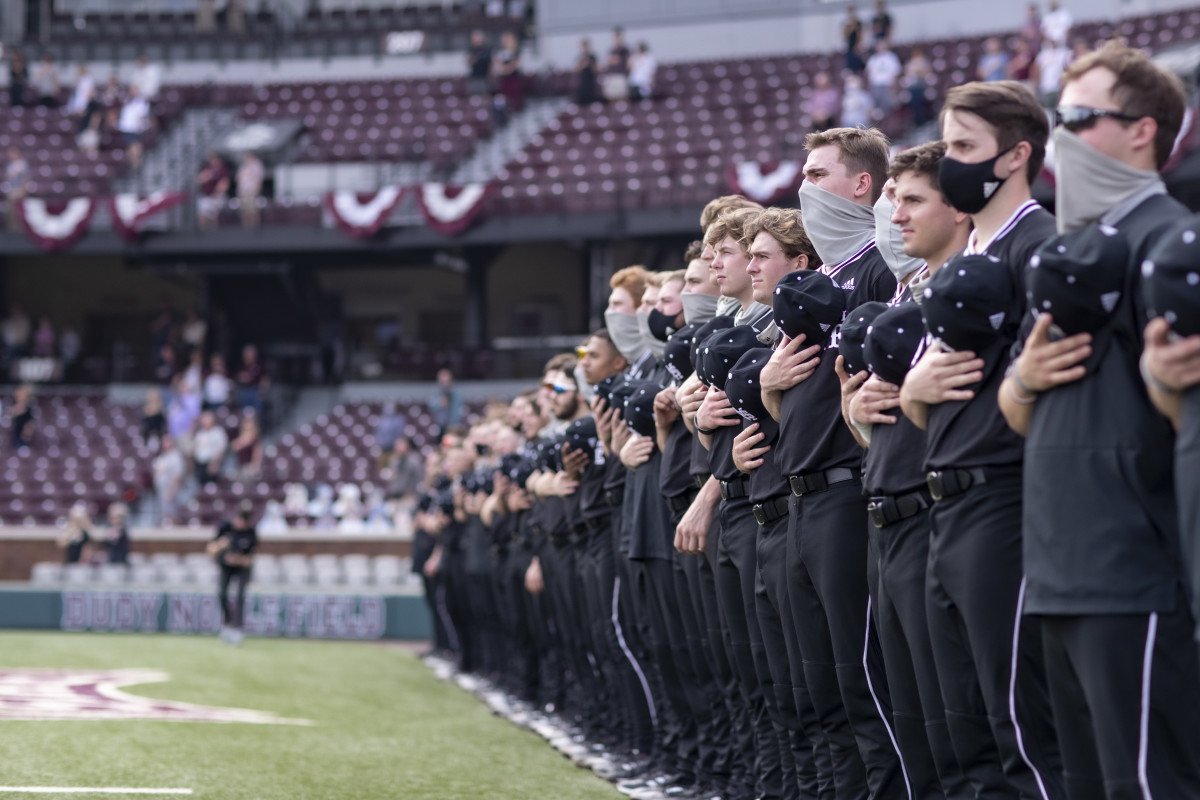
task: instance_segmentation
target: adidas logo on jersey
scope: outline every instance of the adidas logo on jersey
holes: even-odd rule
[[[847,282],[842,284],[841,287],[844,291],[853,291],[855,288],[855,280],[852,276]]]

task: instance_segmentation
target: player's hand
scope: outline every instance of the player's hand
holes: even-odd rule
[[[665,388],[656,395],[653,404],[653,410],[656,426],[662,429],[669,429],[679,417],[680,410],[675,401],[675,390],[671,388]]]
[[[597,431],[598,438],[607,445],[611,442],[613,423],[613,412],[606,401],[602,398],[596,397],[593,402],[593,410]]]
[[[648,461],[655,445],[653,440],[649,437],[633,434],[621,449],[619,456],[622,463],[632,471]]]
[[[697,422],[702,429],[710,430],[720,427],[739,425],[741,420],[723,391],[712,389],[706,393],[697,413]]]
[[[735,437],[732,452],[733,463],[742,472],[748,474],[763,464],[763,457],[772,448],[765,443],[765,435],[760,430],[759,423],[755,422],[747,427]]]
[[[1200,383],[1200,335],[1195,335],[1176,341],[1171,341],[1169,324],[1161,317],[1150,321],[1145,330],[1145,357],[1146,369],[1155,380],[1172,391],[1180,392]]]
[[[681,413],[685,419],[691,419],[697,413],[708,390],[707,386],[697,379],[690,379],[677,390],[676,401]]]
[[[899,407],[900,401],[900,387],[885,381],[872,374],[851,399],[849,405],[849,412],[851,420],[859,425],[880,424],[896,424],[897,417],[883,412]],[[860,371],[859,375],[866,374]]]
[[[563,443],[562,452],[564,472],[572,479],[578,480],[588,463],[588,454],[583,448],[572,448],[569,444]]]
[[[631,430],[623,420],[615,419],[612,426],[612,438],[610,446],[612,451],[616,453],[618,456],[632,434]]]
[[[774,351],[760,373],[760,384],[763,392],[785,391],[807,379],[820,363],[821,345],[814,345],[801,349],[806,337],[802,335],[793,340],[784,336],[779,347]]]
[[[702,554],[706,551],[707,535],[712,523],[713,508],[705,503],[694,501],[684,514],[676,528],[675,546],[678,551],[685,554]]]
[[[579,486],[579,481],[564,471],[560,471],[551,476],[547,483],[546,490],[549,495],[563,497],[571,496]]]
[[[1091,335],[1086,333],[1078,334],[1055,341],[1050,340],[1049,331],[1053,321],[1049,314],[1040,314],[1026,341],[1022,352],[1016,361],[1016,374],[1025,389],[1038,393],[1082,379],[1086,374],[1086,368],[1081,364],[1092,352]]]
[[[538,557],[534,556],[525,573],[524,584],[527,591],[532,594],[537,595],[541,594],[544,590],[545,586],[542,571]]]
[[[527,510],[531,507],[531,500],[527,491],[514,485],[512,491],[507,500],[507,507],[511,512]]]
[[[913,400],[930,406],[951,401],[969,401],[975,397],[974,391],[960,388],[982,380],[984,361],[970,351],[945,352],[934,342],[908,373],[901,390]]]

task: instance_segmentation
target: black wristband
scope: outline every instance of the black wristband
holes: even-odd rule
[[[693,423],[696,432],[701,434],[710,435],[710,436],[716,432],[716,429],[705,429],[700,426],[698,419],[698,413],[693,415]]]

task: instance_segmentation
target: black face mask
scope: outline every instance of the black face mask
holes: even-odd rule
[[[657,309],[653,309],[649,312],[647,321],[651,334],[660,341],[666,342],[672,333],[678,329],[677,323],[678,315],[672,316],[667,315]]]
[[[997,177],[994,170],[996,161],[1012,149],[1011,147],[991,158],[982,162],[969,164],[946,157],[941,160],[939,167],[939,186],[946,199],[957,211],[968,214],[977,214],[985,208],[1007,178],[1002,179]]]

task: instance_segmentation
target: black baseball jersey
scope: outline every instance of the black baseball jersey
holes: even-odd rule
[[[1026,612],[1040,614],[1108,614],[1165,612],[1173,610],[1181,577],[1173,463],[1174,436],[1169,424],[1152,406],[1139,371],[1145,310],[1140,290],[1140,264],[1163,231],[1189,213],[1183,205],[1164,194],[1150,197],[1115,224],[1131,248],[1124,290],[1107,328],[1112,338],[1087,377],[1041,394],[1034,407],[1025,448],[1023,534],[1027,583]]]
[[[711,474],[709,451],[705,449],[699,440],[699,435],[693,435],[692,440],[689,472],[693,477],[694,481],[696,476],[707,477]]]
[[[666,503],[659,487],[660,469],[662,465],[662,455],[656,447],[648,461],[631,471],[627,480],[624,502],[622,538],[626,540],[623,550],[631,560],[656,559],[670,559],[673,549],[674,529]]]
[[[229,543],[227,548],[219,556],[220,563],[225,566],[225,555],[229,553],[241,555],[253,555],[257,548],[258,540],[256,528],[252,526],[245,528],[237,528],[231,522],[227,521],[220,525],[216,533],[215,540],[226,536]]]
[[[478,515],[473,515],[468,518],[465,528],[465,552],[464,567],[466,572],[470,574],[487,574],[490,569],[491,536]]]
[[[1019,299],[1024,303],[1025,297],[1025,271],[1032,256],[1041,245],[1057,233],[1055,217],[1032,199],[1019,207],[987,246],[981,249],[973,246],[974,240],[973,234],[965,252],[971,254],[990,255],[1007,264],[1012,271]]]
[[[746,477],[734,464],[732,456],[732,449],[734,440],[741,431],[740,425],[731,425],[717,428],[711,436],[710,448],[708,451],[711,474],[719,480],[726,481]]]
[[[580,478],[580,484],[575,493],[578,501],[580,519],[585,520],[601,517],[611,512],[605,492],[606,460],[602,445],[597,443],[592,462],[585,467]]]
[[[893,424],[876,424],[872,427],[870,445],[863,457],[863,473],[864,491],[870,495],[889,495],[902,494],[916,490],[925,485],[924,456],[927,435],[903,415],[898,406],[886,412],[898,420]],[[899,305],[913,302],[909,288],[905,287],[892,305]]]
[[[998,393],[1010,360],[1011,339],[1001,338],[977,356],[985,360],[983,381],[967,387],[975,393],[973,399],[966,401],[949,401],[927,407],[925,469],[964,468],[1020,465],[1025,441],[1009,427],[999,410]]]
[[[695,486],[691,473],[691,461],[693,437],[682,421],[677,419],[668,434],[666,448],[662,454],[662,468],[660,474],[660,490],[663,497],[675,497],[688,491]]]
[[[820,356],[820,363],[807,379],[783,393],[781,403],[780,435],[774,450],[776,463],[784,475],[804,474],[839,467],[860,468],[862,459],[861,449],[841,416],[841,388],[835,369],[838,351],[835,346],[825,347]]]
[[[778,496],[790,493],[790,487],[786,477],[777,465],[775,447],[770,450],[764,455],[762,465],[750,472],[749,499],[752,504],[757,504]]]
[[[1180,522],[1180,534],[1184,542],[1185,570],[1195,595],[1195,587],[1200,586],[1200,387],[1194,387],[1185,392],[1175,453],[1175,474]],[[1193,611],[1197,607],[1194,600]]]
[[[837,265],[821,267],[821,271],[833,278],[847,294],[847,311],[853,310],[864,303],[872,301],[888,302],[896,292],[897,282],[882,255],[873,242],[853,256]],[[832,347],[837,348],[836,338]]]

